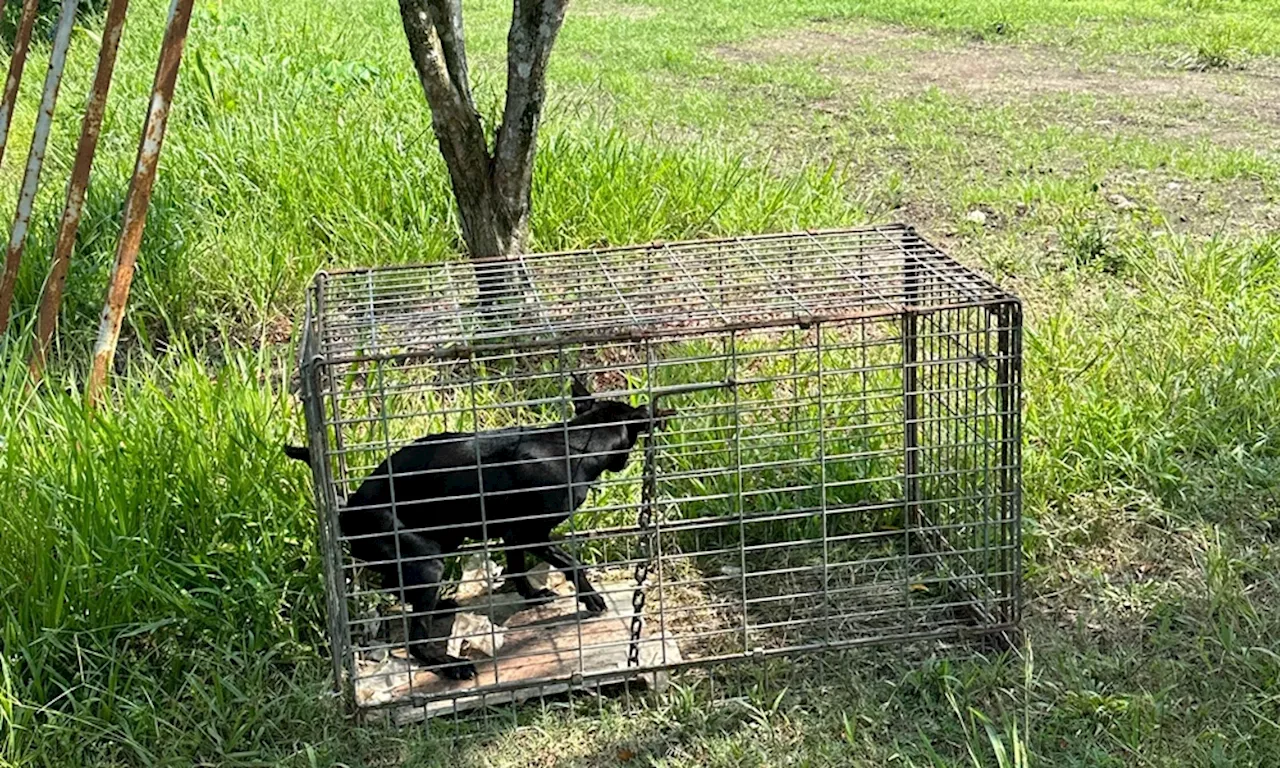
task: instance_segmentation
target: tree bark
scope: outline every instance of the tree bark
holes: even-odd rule
[[[468,255],[474,259],[509,259],[521,253],[526,246],[530,208],[530,192],[537,133],[545,96],[545,75],[550,53],[564,18],[567,0],[513,0],[512,20],[508,38],[506,102],[492,152],[472,96],[467,65],[460,0],[398,0],[410,54],[431,112],[433,129],[449,173]],[[481,277],[481,301],[485,301],[503,286],[510,288],[509,269],[496,269],[491,265]]]
[[[508,38],[507,91],[502,123],[498,132],[495,153],[495,191],[522,242],[527,233],[532,175],[538,127],[545,98],[545,76],[551,50],[564,18],[565,3],[554,0],[514,0],[513,16]]]

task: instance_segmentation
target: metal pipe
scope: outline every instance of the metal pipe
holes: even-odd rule
[[[38,10],[39,0],[26,0],[15,35],[14,47],[10,60],[10,65],[4,88],[3,95],[0,99],[0,161],[2,161],[11,123],[14,108],[26,61],[31,35]],[[4,5],[0,5],[1,12]]]
[[[311,463],[315,495],[319,514],[318,529],[320,533],[325,592],[332,652],[333,684],[335,693],[346,696],[348,701],[354,701],[354,657],[349,651],[352,646],[342,562],[337,486],[332,475],[333,462],[321,457],[313,457]],[[324,374],[323,358],[320,354],[318,340],[324,333],[323,279],[319,279],[314,289],[308,296],[303,337],[300,341],[300,380],[309,445],[326,450],[329,433],[325,423],[321,379]],[[339,455],[337,462],[345,474],[345,458]],[[340,445],[341,429],[334,429],[337,439],[334,445]]]
[[[41,102],[7,248],[3,276],[0,280],[0,335],[7,329],[20,265],[27,237],[34,200],[38,187],[54,113],[70,42],[71,29],[74,23],[79,0],[63,0],[54,39]]]
[[[172,0],[158,62],[146,119],[139,145],[134,171],[126,197],[121,231],[97,338],[86,393],[89,406],[98,405],[114,357],[145,224],[148,209],[190,19],[194,0]]]
[[[106,15],[99,54],[83,120],[75,157],[67,188],[66,202],[60,222],[49,273],[46,279],[36,320],[36,337],[29,366],[32,379],[38,381],[42,376],[56,323],[77,232],[84,206],[91,170],[96,152],[119,44],[123,31],[129,0],[111,0]],[[4,3],[0,0],[0,11]]]

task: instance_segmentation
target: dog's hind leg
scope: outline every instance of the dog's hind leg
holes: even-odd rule
[[[389,574],[397,584],[403,584],[402,600],[410,605],[416,615],[409,620],[408,650],[413,657],[430,667],[433,672],[450,679],[472,679],[475,675],[475,667],[470,661],[447,655],[447,644],[458,605],[455,601],[440,598],[440,588],[444,573],[443,554],[438,543],[415,533],[398,533],[400,562],[384,564],[384,587]]]
[[[444,573],[441,549],[436,542],[411,534],[401,534],[401,555],[414,561],[403,564],[406,596],[415,613],[423,614],[412,622],[409,651],[415,658],[431,667],[433,672],[450,679],[471,680],[477,672],[471,661],[447,655],[447,645],[458,606],[455,601],[440,599],[440,588]]]
[[[453,600],[441,600],[439,596],[444,569],[442,560],[444,552],[440,544],[419,534],[405,531],[388,505],[368,505],[361,507],[347,506],[340,518],[340,526],[349,543],[352,556],[380,574],[383,588],[396,593],[402,602],[411,606],[416,615],[408,620],[408,650],[418,660],[431,666],[436,673],[450,679],[471,679],[475,673],[474,666],[465,660],[447,655],[447,644],[457,606]]]

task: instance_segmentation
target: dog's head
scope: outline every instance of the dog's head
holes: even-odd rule
[[[598,399],[593,396],[583,380],[574,374],[571,387],[574,409],[573,425],[597,430],[606,437],[608,447],[595,449],[608,454],[607,469],[617,472],[625,468],[630,452],[640,436],[665,427],[667,419],[675,415],[673,410],[653,408],[649,405],[632,406],[624,401]]]

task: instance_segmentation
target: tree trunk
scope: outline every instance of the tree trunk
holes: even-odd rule
[[[458,209],[463,239],[471,259],[496,260],[478,268],[480,300],[484,304],[520,290],[523,281],[515,280],[515,266],[501,263],[523,253],[527,243],[531,185],[537,133],[545,96],[545,74],[550,52],[563,20],[567,0],[515,0],[508,39],[506,100],[494,147],[490,148],[470,90],[460,0],[398,0],[410,54],[431,111],[433,129],[447,166]]]

